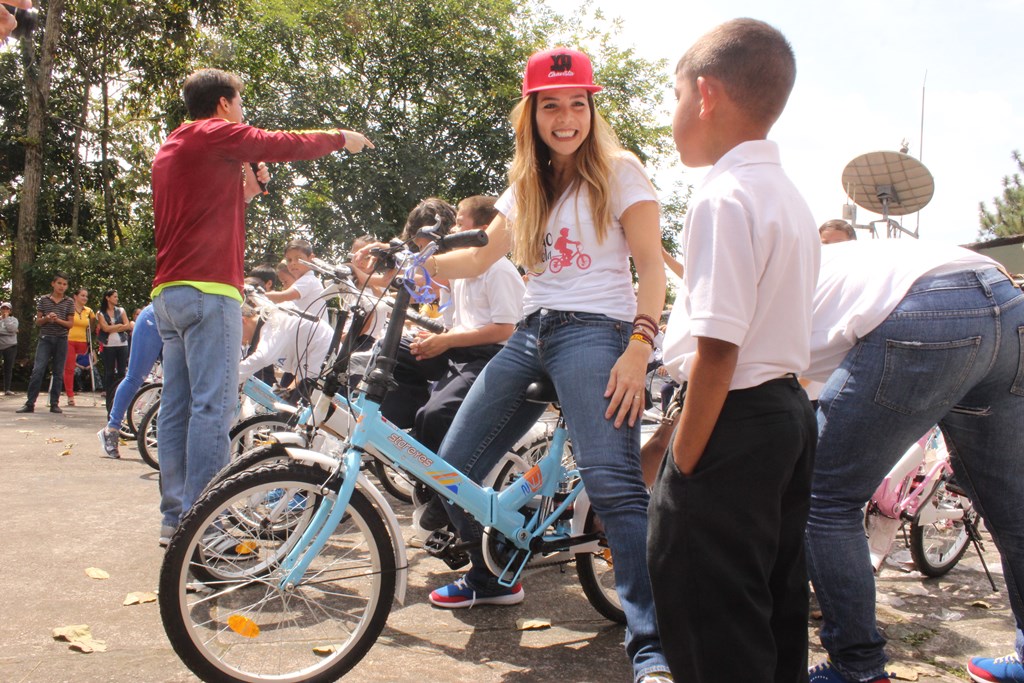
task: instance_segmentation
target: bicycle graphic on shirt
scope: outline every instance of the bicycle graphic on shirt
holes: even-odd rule
[[[560,254],[551,258],[549,262],[548,267],[551,273],[559,273],[564,267],[571,266],[574,260],[578,269],[583,270],[588,269],[592,262],[591,257],[580,250],[581,242],[568,239],[569,228],[561,228],[559,237],[555,241],[553,247]]]

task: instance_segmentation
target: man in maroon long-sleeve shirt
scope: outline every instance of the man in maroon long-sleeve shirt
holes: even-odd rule
[[[159,419],[159,457],[161,465],[161,544],[166,544],[176,525],[208,482],[228,460],[228,434],[236,406],[241,337],[240,309],[245,239],[244,216],[246,202],[260,192],[251,163],[313,159],[344,148],[353,154],[373,145],[360,133],[338,130],[294,133],[262,130],[242,123],[241,82],[236,76],[213,68],[195,72],[185,80],[183,95],[191,119],[172,132],[156,155],[152,169],[157,264],[152,295],[155,314],[163,343],[164,384]]]

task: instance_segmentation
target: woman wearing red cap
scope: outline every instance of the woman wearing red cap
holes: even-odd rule
[[[594,508],[602,521],[614,556],[617,590],[627,617],[626,647],[637,681],[669,681],[657,631],[646,563],[647,495],[639,465],[639,424],[644,405],[645,371],[665,293],[657,196],[638,160],[619,145],[613,132],[594,107],[592,95],[602,89],[594,83],[590,58],[574,49],[557,48],[532,54],[526,66],[521,101],[511,114],[517,144],[510,172],[510,187],[497,202],[499,213],[488,229],[489,245],[436,257],[427,266],[443,278],[476,277],[510,250],[515,261],[530,271],[522,320],[506,345],[489,363],[468,394],[439,452],[444,458],[478,482],[539,417],[545,407],[523,400],[529,383],[546,376],[553,382],[568,422],[576,459]],[[524,599],[523,587],[503,588],[489,572],[478,549],[471,553],[473,566],[463,578],[430,594],[434,605],[451,608],[485,604],[516,604]],[[459,509],[448,509],[464,541],[480,539],[480,527]],[[630,256],[640,281],[635,290],[630,270]]]

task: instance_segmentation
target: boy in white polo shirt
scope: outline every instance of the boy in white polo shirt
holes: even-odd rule
[[[693,167],[714,165],[691,200],[684,231],[684,283],[665,332],[664,362],[673,378],[688,383],[681,418],[652,491],[648,543],[648,557],[662,646],[676,681],[807,681],[807,580],[803,549],[816,430],[810,403],[794,376],[808,366],[812,300],[820,256],[816,224],[804,200],[782,170],[776,145],[764,139],[784,108],[795,79],[795,62],[789,42],[773,27],[749,18],[724,23],[697,41],[677,64],[673,134],[683,164]]]
[[[289,272],[295,279],[293,283],[281,292],[266,292],[267,298],[276,303],[289,302],[300,311],[317,317],[321,317],[326,306],[326,300],[322,298],[324,286],[309,267],[303,264],[302,260],[308,261],[315,257],[310,242],[304,239],[294,239],[287,244],[285,252],[285,260]]]

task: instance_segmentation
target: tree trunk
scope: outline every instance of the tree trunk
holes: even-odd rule
[[[31,321],[34,317],[33,293],[29,288],[28,272],[35,257],[37,246],[37,222],[43,172],[48,100],[55,54],[60,39],[64,0],[51,0],[46,7],[46,18],[41,44],[41,51],[37,63],[33,41],[24,39],[22,45],[25,62],[25,84],[27,99],[26,157],[23,184],[19,199],[18,225],[12,264],[12,302],[22,321]],[[22,324],[19,331],[19,347],[26,352],[33,327],[31,324]]]
[[[76,243],[79,236],[78,227],[83,194],[81,184],[81,141],[87,120],[89,105],[90,79],[87,75],[83,89],[83,98],[79,125],[75,133],[73,152],[73,174],[72,185],[74,194],[71,223],[71,236]]]
[[[108,248],[112,251],[116,248],[115,239],[116,226],[114,201],[112,187],[112,175],[110,171],[109,146],[110,134],[110,113],[109,88],[106,52],[105,48],[100,79],[103,112],[102,113],[102,126],[100,139],[101,147],[101,174],[103,190],[104,216],[107,236]]]

